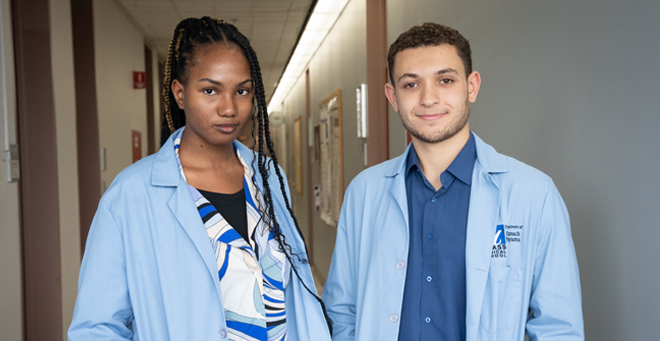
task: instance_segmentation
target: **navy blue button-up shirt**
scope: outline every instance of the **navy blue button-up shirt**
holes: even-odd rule
[[[406,172],[406,184],[409,214],[410,240],[407,272],[400,323],[399,340],[404,341],[431,340],[464,341],[466,332],[466,288],[465,251],[466,233],[471,180],[476,157],[475,137],[471,134],[469,140],[451,164],[440,176],[442,186],[437,192],[420,170],[415,149],[411,148],[407,161]]]

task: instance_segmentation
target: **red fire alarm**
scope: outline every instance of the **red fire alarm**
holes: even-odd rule
[[[133,71],[133,81],[134,89],[142,89],[146,88],[146,72],[137,71]]]

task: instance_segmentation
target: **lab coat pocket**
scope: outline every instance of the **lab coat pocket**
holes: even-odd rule
[[[525,268],[504,266],[498,267],[496,266],[489,269],[488,279],[481,312],[481,326],[490,333],[496,333],[499,331],[507,331],[512,329],[515,323],[520,317],[522,313],[522,294],[523,284],[522,279]]]

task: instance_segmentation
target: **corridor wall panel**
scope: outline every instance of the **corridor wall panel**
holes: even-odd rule
[[[0,334],[4,340],[23,340],[22,324],[23,307],[22,309],[21,250],[19,199],[18,182],[11,183],[7,181],[7,161],[4,151],[0,164],[0,287]],[[5,140],[11,144],[17,144],[16,123],[16,102],[14,69],[11,4],[9,0],[0,0],[0,54],[0,116],[0,142],[5,150]]]
[[[131,22],[115,1],[94,0],[94,20],[96,71],[96,80],[98,104],[99,130],[101,148],[106,148],[106,160],[107,169],[101,172],[101,180],[107,188],[118,173],[132,163],[132,147],[131,130],[141,131],[142,139],[142,157],[147,156],[147,117],[145,89],[133,89],[133,71],[145,71],[144,38],[140,32]]]
[[[552,177],[568,206],[581,275],[586,334],[589,340],[628,340],[657,339],[660,329],[657,319],[660,314],[660,275],[657,264],[660,254],[660,226],[656,214],[660,205],[660,181],[657,175],[660,168],[660,118],[659,114],[660,42],[657,37],[660,27],[660,2],[635,0],[626,2],[586,0],[574,2],[473,0],[469,1],[389,0],[388,5],[388,43],[392,43],[400,33],[417,24],[433,21],[456,28],[470,40],[473,53],[473,68],[481,73],[483,82],[476,104],[472,105],[471,129],[499,151],[540,169]],[[391,142],[394,135],[405,136],[396,112],[390,114]],[[393,147],[391,156],[400,154],[404,149],[401,145],[395,152]]]
[[[81,260],[78,172],[76,121],[76,106],[74,76],[74,64],[71,10],[70,0],[50,0],[51,42],[51,52],[56,130],[59,201],[61,277],[62,295],[62,320],[63,340],[67,340],[66,333],[71,321],[77,294],[78,278]]]
[[[62,340],[62,302],[59,187],[53,75],[52,71],[49,5],[49,0],[30,0],[12,3],[12,14],[15,53],[16,103],[18,122],[18,144],[20,152],[20,179],[19,186],[21,237],[24,339],[28,341],[37,340]]]

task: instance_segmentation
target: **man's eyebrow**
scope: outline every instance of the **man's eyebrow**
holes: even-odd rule
[[[411,73],[404,73],[404,74],[400,76],[397,80],[397,82],[404,78],[405,77],[413,78],[417,78],[418,76],[417,74]]]
[[[458,74],[458,71],[456,69],[450,68],[447,68],[440,70],[436,73],[439,75],[445,74],[452,73]]]
[[[447,74],[451,73],[458,74],[458,72],[456,69],[450,68],[446,68],[444,69],[438,70],[436,74],[439,75]],[[404,73],[404,74],[400,76],[397,80],[398,81],[406,77],[413,78],[418,78],[418,75],[414,73]]]

